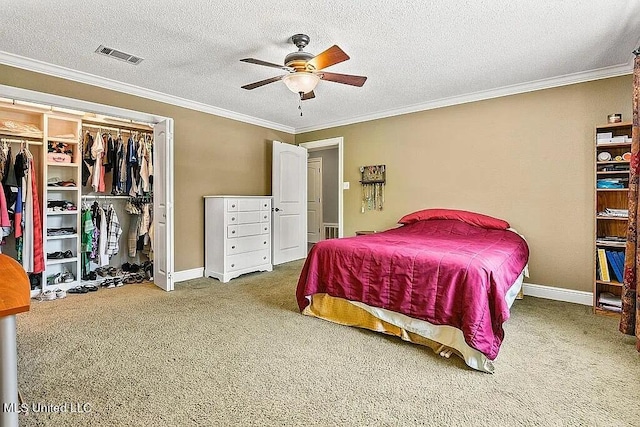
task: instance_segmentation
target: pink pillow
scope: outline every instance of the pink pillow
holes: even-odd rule
[[[479,227],[494,229],[507,229],[510,225],[506,221],[481,214],[467,211],[450,209],[425,209],[406,215],[397,222],[403,224],[409,224],[424,220],[448,219],[457,220]]]

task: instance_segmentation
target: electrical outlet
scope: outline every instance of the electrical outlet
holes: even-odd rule
[[[350,189],[350,182],[343,182],[343,189],[346,190]]]

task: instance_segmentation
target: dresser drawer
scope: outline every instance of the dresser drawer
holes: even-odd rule
[[[237,212],[232,212],[227,214],[227,225],[240,224],[257,223],[262,221],[262,215],[260,211],[256,211],[244,212],[239,211]]]
[[[262,230],[266,227],[269,228],[268,224],[258,223],[254,223],[250,224],[229,225],[227,228],[227,238],[233,238],[264,234],[268,232]]]
[[[227,256],[225,262],[226,271],[234,271],[241,270],[261,265],[270,263],[270,251],[268,250],[263,250]]]
[[[238,211],[259,211],[260,209],[260,200],[258,199],[237,199],[238,209]]]
[[[226,243],[227,254],[230,255],[260,250],[266,250],[270,249],[270,240],[269,236],[256,235],[258,236],[242,237],[234,239],[228,240]]]
[[[271,199],[262,199],[264,200],[260,200],[260,209],[264,211],[270,211],[271,209]]]

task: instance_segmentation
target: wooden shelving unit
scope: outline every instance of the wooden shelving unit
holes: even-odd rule
[[[596,315],[619,316],[618,312],[604,308],[601,303],[601,297],[603,293],[610,293],[616,298],[620,297],[622,289],[622,284],[617,275],[609,257],[613,251],[613,256],[620,258],[619,253],[623,253],[625,248],[623,241],[605,241],[605,238],[626,238],[628,218],[603,214],[608,209],[628,209],[628,183],[630,176],[629,168],[630,163],[625,153],[631,153],[631,141],[602,142],[602,138],[598,139],[598,134],[611,133],[611,137],[631,136],[632,122],[622,122],[602,125],[596,127],[595,150],[594,154],[595,164],[595,194],[594,213],[596,248],[594,267],[594,273],[593,310]],[[601,188],[608,183],[609,184],[618,182],[625,188]],[[603,251],[607,262],[603,266],[598,254],[598,250]],[[605,152],[609,153],[611,158],[607,160],[601,160],[600,155]],[[605,280],[607,275],[601,272],[601,268],[607,268],[609,280]]]

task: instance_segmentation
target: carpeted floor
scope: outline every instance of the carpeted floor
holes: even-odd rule
[[[227,284],[204,278],[178,284],[175,292],[166,293],[150,285],[131,285],[49,302],[33,302],[31,312],[18,316],[19,381],[22,395],[29,405],[72,404],[74,410],[91,410],[83,413],[31,413],[21,416],[21,426],[289,426],[294,425],[343,426],[459,425],[498,426],[522,425],[539,426],[640,426],[640,356],[635,352],[633,340],[618,333],[615,319],[592,316],[588,307],[531,298],[516,302],[506,326],[506,337],[493,375],[471,371],[459,358],[443,359],[428,349],[380,334],[342,326],[300,315],[293,296],[302,262],[296,262],[277,267],[274,272],[246,275]]]

